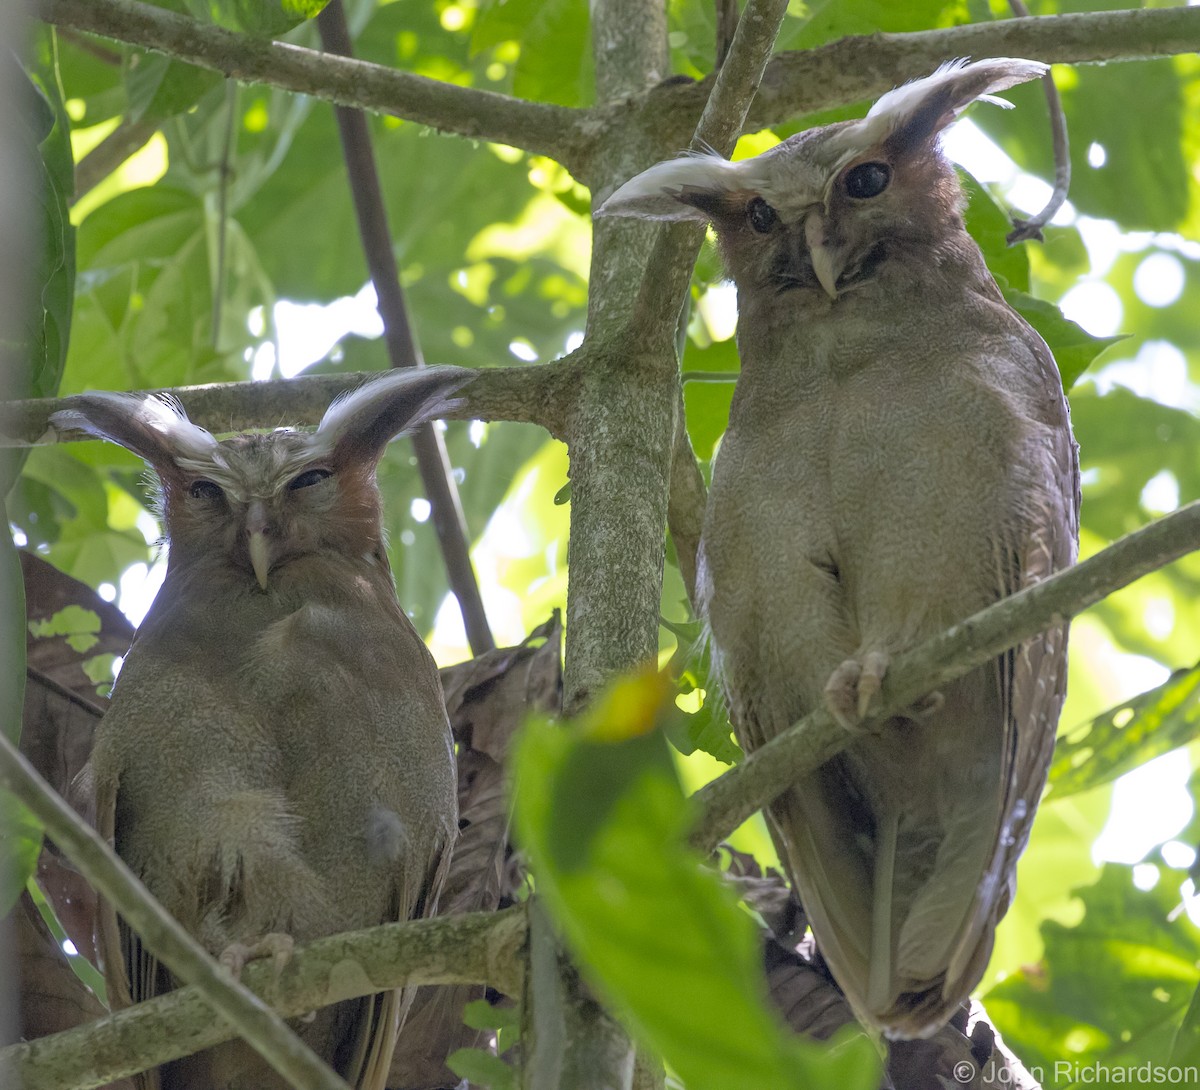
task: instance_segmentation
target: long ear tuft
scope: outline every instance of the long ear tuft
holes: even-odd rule
[[[169,395],[143,395],[96,391],[67,398],[67,407],[50,415],[50,423],[59,431],[75,429],[97,437],[107,439],[137,454],[159,470],[173,468],[180,458],[201,460],[210,459],[218,444],[211,433],[189,421],[181,405]]]
[[[446,366],[398,369],[387,373],[336,399],[325,413],[314,436],[314,449],[326,452],[335,463],[345,465],[377,462],[389,442],[400,434],[444,413],[457,402],[448,396],[472,380],[475,374],[471,369]]]
[[[734,163],[713,154],[690,153],[675,159],[658,163],[632,178],[615,191],[596,212],[597,216],[630,216],[653,220],[691,220],[709,223],[712,210],[723,203],[727,194],[753,188],[753,181],[747,176],[750,160]]]
[[[970,103],[982,98],[1008,106],[1004,101],[988,97],[994,93],[1043,76],[1048,70],[1048,65],[1035,61],[1006,58],[996,58],[969,63],[964,60],[952,61],[942,65],[930,76],[910,82],[883,95],[872,107],[865,118],[846,132],[853,135],[853,142],[865,149],[886,142],[899,151],[925,142],[952,122]]]

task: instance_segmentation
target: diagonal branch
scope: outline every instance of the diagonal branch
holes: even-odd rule
[[[200,944],[156,902],[110,846],[73,811],[37,773],[4,734],[0,733],[0,785],[7,788],[40,819],[48,835],[65,851],[91,884],[117,908],[141,937],[148,949],[179,978],[192,983],[203,996],[204,1005],[220,1015],[230,1036],[240,1035],[298,1090],[349,1090],[348,1086],[294,1034],[278,1014],[216,964]]]
[[[249,963],[242,975],[247,987],[264,996],[283,1017],[296,1017],[333,1003],[393,988],[428,984],[487,983],[514,997],[523,994],[523,953],[527,931],[525,906],[519,905],[498,913],[476,913],[391,924],[332,936],[299,947],[280,976],[268,962]],[[199,988],[189,985],[79,1027],[0,1050],[0,1085],[35,1090],[88,1090],[232,1039],[237,1034],[228,1023],[214,1018]]]
[[[1124,586],[1200,548],[1200,501],[1195,502],[1129,535],[1086,560],[981,611],[892,661],[872,720],[877,722],[906,708],[948,682],[989,661],[1020,642],[1079,613]],[[696,793],[701,815],[691,834],[692,845],[706,852],[804,775],[832,758],[846,746],[851,736],[822,709],[809,715],[753,753],[740,764]]]
[[[35,13],[46,22],[147,48],[247,83],[261,83],[326,99],[339,104],[383,112],[460,135],[504,143],[571,162],[582,143],[578,111],[431,79],[377,64],[337,57],[281,42],[258,39],[213,26],[134,0],[38,0]]]
[[[384,339],[392,368],[425,366],[401,284],[376,161],[365,114],[359,109],[336,105],[335,112],[362,245],[384,327]],[[450,586],[458,602],[472,654],[477,656],[495,647],[469,551],[466,522],[442,433],[427,421],[412,434],[411,439]],[[332,0],[317,19],[323,44],[330,55],[351,56],[352,46],[342,0]]]

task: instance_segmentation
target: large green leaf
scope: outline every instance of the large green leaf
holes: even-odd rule
[[[988,1012],[1007,1043],[1036,1075],[1045,1090],[1108,1082],[1151,1082],[1130,1074],[1144,1064],[1167,1065],[1175,1034],[1197,984],[1200,955],[1200,931],[1178,910],[1178,886],[1162,880],[1152,891],[1142,892],[1133,885],[1129,868],[1109,864],[1095,885],[1076,891],[1085,909],[1082,919],[1072,926],[1052,922],[1044,925],[1045,960],[1011,975],[983,996]]]
[[[593,71],[591,63],[590,23],[586,0],[483,0],[472,34],[472,49],[477,52],[490,49],[504,42],[518,42],[519,54],[513,66],[513,93],[523,98],[551,101],[569,106],[587,105],[593,97]]]
[[[822,1086],[866,1089],[877,1085],[879,1063],[869,1042],[858,1033],[824,1046],[790,1037],[766,1005],[758,934],[725,885],[682,844],[690,816],[663,738],[655,726],[665,684],[651,674],[618,683],[579,727],[534,720],[527,725],[516,750],[515,777],[519,785],[515,814],[521,841],[533,862],[538,891],[591,978],[692,1090],[725,1090],[738,1085],[761,1090]]]
[[[1165,683],[1111,709],[1058,740],[1049,773],[1050,792],[1053,798],[1064,797],[1106,783],[1160,755],[1194,740],[1200,732],[1200,670],[1199,666],[1178,671]]]
[[[198,19],[258,36],[272,36],[284,33],[299,23],[317,16],[330,0],[187,0],[187,9]]]

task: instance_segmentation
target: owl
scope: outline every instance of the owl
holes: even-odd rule
[[[451,368],[393,371],[334,402],[313,434],[287,429],[217,441],[170,400],[113,393],[81,394],[51,418],[55,427],[80,429],[119,444],[145,459],[157,474],[169,556],[165,580],[125,659],[85,773],[95,793],[99,828],[154,895],[210,952],[237,963],[251,951],[433,913],[458,827],[453,743],[434,662],[397,600],[385,548],[376,467],[391,438],[440,412],[470,372]],[[326,1008],[296,1030],[355,1087],[382,1089],[406,1000],[399,992]],[[231,1042],[143,1075],[143,1086],[177,1090],[282,1090],[287,1085],[245,1043]],[[110,910],[101,928],[110,994],[123,1005],[167,991],[176,983]]]
[[[744,162],[694,154],[652,167],[614,192],[600,213],[711,222],[737,293],[741,369],[716,463],[698,556],[697,593],[730,715],[742,745],[752,751],[813,709],[826,706],[851,734],[845,752],[801,780],[769,807],[769,823],[824,956],[862,1023],[897,1039],[929,1036],[945,1023],[980,979],[1015,887],[1015,872],[1046,777],[1066,682],[1066,625],[1055,627],[870,730],[860,729],[892,657],[995,601],[1074,563],[1078,530],[1079,472],[1063,389],[1051,352],[1036,332],[1007,304],[963,224],[960,181],[939,148],[939,135],[971,101],[1042,75],[1046,66],[1022,59],[951,63],[882,97],[864,118],[807,130]]]

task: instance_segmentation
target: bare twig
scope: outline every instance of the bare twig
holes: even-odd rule
[[[1200,547],[1200,504],[1199,500],[1131,534],[1087,560],[991,606],[893,660],[871,719],[877,722],[901,710],[950,681],[987,662],[1023,640],[1086,609],[1118,589]],[[813,771],[845,748],[851,737],[824,709],[814,712],[746,757],[742,763],[696,793],[702,812],[691,836],[693,845],[708,852],[752,814],[778,796],[805,773]]]
[[[419,344],[411,322],[397,266],[375,158],[365,114],[358,109],[337,105],[335,111],[365,258],[375,288],[392,368],[424,366]],[[465,517],[442,434],[427,422],[412,435],[412,442],[448,576],[449,584],[458,601],[469,645],[476,656],[495,647],[470,556]],[[333,0],[317,18],[324,48],[331,54],[351,57],[352,46],[342,1]]]
[[[581,138],[575,122],[578,111],[425,78],[376,64],[328,56],[321,52],[229,32],[135,0],[37,0],[36,13],[47,22],[138,45],[248,83],[261,83],[313,95],[345,105],[384,112],[465,136],[494,140],[568,161]]]
[[[1060,98],[1052,73],[1048,72],[1041,78],[1047,103],[1051,125],[1055,166],[1055,180],[1052,193],[1044,208],[1038,213],[1028,219],[1012,216],[1014,228],[1007,236],[1006,240],[1009,246],[1028,239],[1043,240],[1042,230],[1050,221],[1065,201],[1069,191],[1071,176],[1071,166],[1068,135],[1065,116]],[[1029,17],[1029,12],[1022,0],[1009,0],[1011,8],[1018,17]]]
[[[287,1026],[282,1017],[221,968],[193,938],[155,900],[109,846],[46,783],[0,731],[0,782],[27,806],[42,823],[46,831],[98,891],[110,901],[136,931],[150,951],[179,978],[193,984],[203,996],[204,1002],[228,1024],[230,1036],[240,1035],[295,1087],[307,1090],[348,1090],[346,1083],[325,1065]]]
[[[106,137],[75,165],[75,190],[72,202],[77,202],[87,193],[110,175],[150,141],[159,128],[159,122],[143,119],[131,122],[125,119]]]
[[[496,913],[475,913],[398,923],[327,937],[297,948],[291,961],[279,976],[269,962],[249,963],[243,974],[247,986],[270,997],[273,1006],[285,1017],[296,1017],[326,1005],[383,990],[425,984],[487,983],[515,997],[523,991],[523,951],[527,935],[524,904]],[[226,1022],[214,1018],[198,987],[186,986],[83,1026],[0,1050],[0,1086],[18,1085],[27,1090],[87,1090],[216,1045],[237,1035]]]

